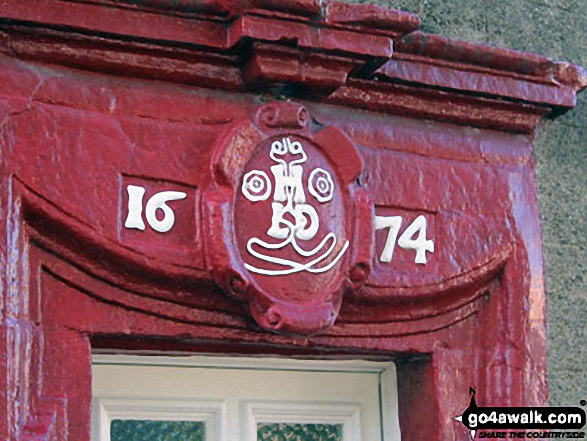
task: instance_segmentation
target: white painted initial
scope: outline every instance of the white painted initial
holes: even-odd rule
[[[319,273],[327,271],[337,263],[348,248],[350,242],[346,241],[333,260],[327,260],[335,250],[337,239],[332,232],[328,233],[317,246],[307,251],[297,243],[297,239],[304,241],[314,238],[318,232],[320,224],[319,216],[315,208],[307,202],[303,182],[304,169],[302,164],[308,159],[300,141],[293,141],[288,137],[272,143],[269,156],[276,163],[270,167],[275,183],[273,196],[271,225],[266,234],[273,238],[283,240],[279,243],[269,243],[253,236],[247,243],[247,249],[250,254],[261,260],[285,267],[285,269],[270,270],[256,267],[245,263],[246,268],[253,272],[268,275],[283,275],[304,271]],[[267,199],[271,184],[262,170],[252,170],[244,176],[242,190],[244,196],[252,202]],[[310,174],[309,185],[310,192],[321,204],[330,201],[334,190],[334,184],[330,175],[325,169],[317,168]],[[259,250],[279,250],[289,245],[303,258],[313,258],[310,262],[303,263],[277,257]],[[253,180],[259,178],[258,190],[254,191]],[[260,185],[261,180],[265,183]]]
[[[272,209],[273,211],[271,228],[266,232],[270,236],[279,239],[285,239],[293,229],[295,233],[296,237],[302,240],[308,240],[313,238],[319,230],[319,219],[316,210],[311,206],[307,204],[298,204],[292,209],[289,205],[285,206],[277,202],[272,202]],[[295,220],[295,225],[284,218],[284,214],[290,214]]]
[[[312,206],[305,204],[306,200],[302,181],[303,173],[303,166],[298,164],[305,162],[307,158],[300,142],[292,142],[289,138],[285,138],[281,141],[274,141],[271,146],[270,157],[279,164],[270,167],[275,180],[274,202],[272,204],[272,224],[267,234],[273,238],[284,239],[293,231],[298,239],[308,240],[314,237],[319,227],[319,219],[316,211]],[[294,225],[283,217],[288,213],[295,221]],[[289,155],[289,162],[284,158]]]
[[[274,200],[279,201],[292,201],[296,203],[303,203],[306,201],[302,181],[303,167],[299,165],[291,165],[290,163],[288,168],[285,164],[271,166],[271,170],[275,178],[275,187]]]

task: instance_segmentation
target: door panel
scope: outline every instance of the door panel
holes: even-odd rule
[[[394,365],[390,363],[307,361],[279,359],[207,358],[135,357],[95,356],[93,366],[92,441],[174,440],[187,441],[264,441],[277,439],[287,441],[399,441]]]

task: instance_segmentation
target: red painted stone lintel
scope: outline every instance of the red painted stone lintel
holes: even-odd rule
[[[338,2],[290,1],[277,4],[272,1],[240,2],[218,1],[173,3],[164,1],[127,2],[49,1],[32,0],[25,5],[15,0],[9,0],[0,13],[0,29],[3,33],[1,50],[10,56],[127,76],[134,76],[230,90],[263,90],[279,94],[323,100],[394,114],[407,115],[481,127],[494,127],[506,131],[532,133],[541,117],[550,113],[558,114],[574,106],[577,92],[587,87],[587,76],[582,68],[543,56],[444,38],[415,31],[420,23],[416,15],[369,5],[350,5]],[[393,100],[383,96],[397,89],[378,86],[380,82],[399,83],[413,98],[399,106],[374,104],[381,99],[388,103]],[[423,113],[425,95],[433,96],[439,92],[461,109],[452,113],[432,108]],[[470,118],[476,105],[486,108],[483,118]],[[360,93],[347,94],[343,89],[356,90],[356,78],[361,80]],[[522,122],[516,114],[526,115],[529,111],[535,116]],[[336,91],[336,98],[326,98]],[[503,115],[504,106],[510,109]]]

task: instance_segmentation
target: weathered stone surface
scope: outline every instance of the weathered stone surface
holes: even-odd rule
[[[587,96],[579,97],[579,105],[562,119],[544,123],[536,144],[536,155],[539,198],[542,213],[548,301],[549,347],[549,373],[550,401],[552,405],[576,405],[580,399],[585,399],[587,388],[587,331],[585,326],[587,316],[587,201]],[[418,0],[400,0],[396,1],[372,0],[352,3],[372,3],[417,13],[422,17],[421,30],[446,36],[548,55],[555,59],[567,60],[583,66],[587,65],[587,45],[584,32],[587,27],[587,0],[521,0],[517,2],[480,0],[450,0],[440,1]]]

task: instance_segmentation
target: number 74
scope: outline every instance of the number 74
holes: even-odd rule
[[[393,255],[396,242],[402,249],[411,249],[416,250],[415,263],[422,264],[427,264],[426,251],[434,253],[434,241],[426,239],[427,220],[423,215],[419,215],[397,240],[397,239],[403,220],[402,216],[376,216],[375,221],[375,230],[389,228],[386,243],[380,258],[381,262],[391,262]],[[416,233],[418,233],[417,238],[413,238]]]

